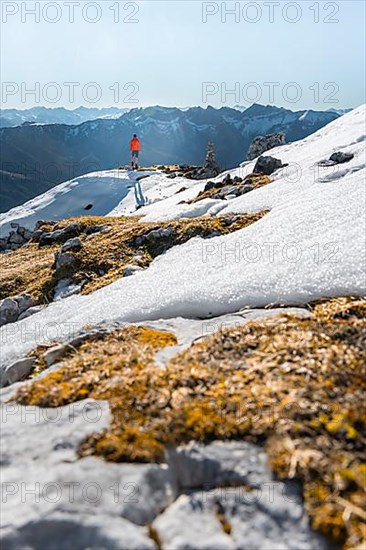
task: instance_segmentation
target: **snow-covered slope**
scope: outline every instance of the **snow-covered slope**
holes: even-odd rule
[[[337,183],[356,174],[356,180],[360,182],[364,181],[365,175],[365,156],[366,124],[365,106],[361,106],[348,114],[335,121],[303,140],[273,149],[266,154],[280,159],[285,164],[290,164],[285,168],[277,171],[271,177],[273,183],[229,201],[215,201],[215,205],[212,209],[210,201],[200,201],[206,205],[206,212],[210,214],[221,214],[258,211],[278,206],[299,197],[299,193],[309,190],[320,198],[328,182],[336,191]],[[185,197],[177,196],[164,203],[146,207],[139,212],[149,221],[179,218],[186,215],[186,211],[192,208],[178,203]],[[321,160],[328,158],[335,151],[354,153],[354,159],[346,164],[329,167],[319,167],[317,163]],[[228,171],[233,177],[237,175],[243,177],[252,172],[256,161],[243,163],[238,169]],[[216,180],[223,179],[221,174]]]
[[[11,222],[16,222],[29,229],[33,229],[37,220],[59,220],[76,216],[90,215],[97,216],[106,216],[119,205],[122,213],[122,204],[126,201],[130,208],[126,207],[126,212],[131,213],[136,210],[135,188],[139,177],[155,173],[153,172],[115,171],[94,172],[59,185],[21,206],[15,208],[6,213],[0,215],[0,236],[7,235],[11,229]]]
[[[61,184],[33,199],[0,215],[0,237],[8,235],[11,229],[11,223],[15,222],[28,229],[32,230],[38,220],[59,220],[75,216],[91,215],[96,216],[117,216],[137,214],[154,218],[168,219],[174,217],[178,203],[194,198],[205,186],[205,180],[199,182],[181,177],[170,179],[160,172],[113,170],[87,174]],[[197,205],[193,208],[186,205],[181,205],[177,217],[191,217],[206,213],[208,207],[218,202],[212,200],[209,205],[205,202]],[[147,205],[141,208],[143,204]]]
[[[197,210],[189,215],[201,214],[207,210],[211,214],[271,209],[270,213],[255,224],[232,234],[206,240],[195,238],[157,258],[146,271],[126,279],[122,279],[88,296],[74,296],[54,304],[30,318],[2,329],[3,362],[19,356],[41,341],[54,338],[55,332],[46,329],[55,325],[59,334],[106,320],[136,321],[172,317],[208,317],[236,311],[246,306],[264,306],[271,303],[284,304],[304,303],[319,297],[352,294],[364,294],[366,290],[365,263],[365,158],[364,154],[365,108],[360,107],[306,139],[270,152],[291,165],[275,174],[273,183],[231,201],[201,201],[193,205]],[[175,194],[184,181],[168,180],[159,173],[141,182],[144,193],[156,202],[138,211],[148,219],[182,218],[188,206],[178,204],[187,195],[194,196],[204,183],[184,182],[188,190]],[[336,150],[355,154],[353,161],[338,167],[318,168],[316,163],[332,154]],[[114,214],[127,212],[128,205],[122,206],[129,195],[124,195],[118,205],[113,207]],[[247,163],[231,173],[242,174],[252,171],[253,163]],[[168,187],[159,189],[166,182]]]

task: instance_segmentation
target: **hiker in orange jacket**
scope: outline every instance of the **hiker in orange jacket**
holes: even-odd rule
[[[130,144],[130,149],[132,156],[132,169],[138,169],[138,160],[139,154],[141,150],[141,144],[135,133],[132,138]]]

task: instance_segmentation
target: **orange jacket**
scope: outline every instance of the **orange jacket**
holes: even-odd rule
[[[138,138],[132,138],[130,144],[130,150],[133,151],[141,151],[141,144]]]

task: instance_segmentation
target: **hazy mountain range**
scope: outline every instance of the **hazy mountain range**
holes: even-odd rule
[[[102,118],[118,118],[130,109],[113,107],[109,108],[87,108],[82,106],[72,110],[61,107],[57,108],[36,107],[24,110],[12,109],[0,109],[0,128],[20,126],[25,123],[38,124],[80,124],[87,121]]]
[[[207,142],[211,139],[215,144],[218,159],[223,169],[236,166],[245,159],[250,144],[254,137],[280,131],[285,133],[287,142],[302,139],[337,118],[340,114],[330,111],[292,111],[282,108],[255,104],[243,110],[224,107],[219,109],[195,107],[183,110],[177,108],[155,107],[133,109],[116,118],[99,118],[79,124],[33,124],[0,129],[2,157],[0,166],[1,200],[1,211],[3,212],[36,196],[57,184],[92,171],[110,169],[129,162],[129,142],[133,133],[137,133],[142,141],[143,151],[141,161],[143,165],[166,163],[180,163],[201,165],[205,157]],[[91,116],[90,109],[78,110],[80,116]],[[116,112],[103,113],[108,117],[116,116]]]

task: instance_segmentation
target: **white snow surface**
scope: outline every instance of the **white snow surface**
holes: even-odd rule
[[[133,200],[137,178],[148,175],[155,174],[155,172],[148,172],[117,170],[94,172],[63,183],[51,189],[45,193],[27,202],[23,205],[12,209],[8,212],[0,215],[0,236],[7,236],[11,229],[10,222],[16,222],[22,226],[32,230],[38,220],[60,220],[72,217],[89,215],[98,216],[106,216],[126,200],[127,205],[131,205],[130,209],[126,208],[126,213],[131,213],[137,209]],[[119,215],[123,213],[120,206],[121,211]]]
[[[365,107],[360,107],[330,124],[306,139],[272,150],[268,153],[291,165],[275,173],[273,183],[231,201],[210,201],[210,214],[248,212],[270,209],[269,213],[256,223],[230,235],[208,239],[195,238],[183,245],[174,247],[154,261],[146,271],[118,281],[87,296],[73,296],[52,304],[34,316],[1,329],[3,364],[23,355],[37,344],[53,339],[59,334],[77,330],[88,324],[117,320],[131,322],[177,317],[204,318],[234,312],[248,306],[261,307],[271,304],[301,304],[320,297],[353,294],[362,295],[366,293],[365,176]],[[146,194],[151,193],[156,202],[139,210],[148,219],[183,217],[188,205],[178,205],[180,195],[194,195],[205,184],[184,180],[183,185],[190,188],[176,195],[183,182],[165,178],[167,188],[158,192],[155,178],[163,178],[160,173],[141,181]],[[319,168],[315,164],[338,150],[355,154],[353,161],[335,167]],[[253,163],[245,163],[242,167],[232,171],[232,175],[252,172]],[[112,211],[115,216],[121,213],[129,206],[120,202]],[[190,210],[189,215],[198,215],[203,212]]]

